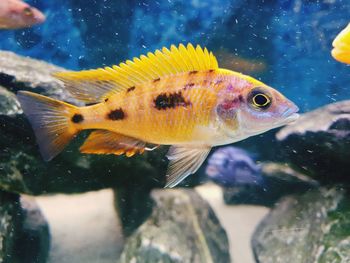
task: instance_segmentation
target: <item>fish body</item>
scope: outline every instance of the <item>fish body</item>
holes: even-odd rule
[[[239,88],[246,88],[247,82],[242,83],[242,77],[229,71],[218,69],[219,70],[187,72],[150,81],[134,87],[130,90],[109,97],[107,101],[80,109],[77,113],[83,115],[85,121],[80,124],[80,129],[105,129],[155,144],[175,145],[180,144],[202,145],[204,140],[209,145],[214,146],[233,142],[239,137],[238,130],[236,134],[227,134],[223,131],[214,110],[219,100],[224,98],[227,86],[234,85],[237,90],[237,97],[240,93]],[[123,115],[116,119],[110,116],[113,111],[119,111]],[[238,125],[237,120],[233,120],[231,125],[233,129]]]
[[[213,153],[208,159],[208,163],[206,167],[206,173],[209,179],[222,186],[226,187],[230,187],[248,185],[262,186],[265,183],[261,174],[261,169],[259,165],[257,165],[251,156],[248,152],[242,149],[236,147],[230,146],[220,148]]]
[[[18,0],[0,0],[0,29],[16,29],[30,27],[36,24],[44,23],[45,19],[45,15],[37,9],[22,1]]]
[[[213,146],[228,144],[285,124],[295,119],[298,108],[281,94],[258,80],[236,72],[219,68],[213,54],[198,46],[195,48],[190,44],[186,47],[182,45],[178,47],[172,46],[170,50],[165,48],[117,66],[78,72],[67,72],[55,73],[56,77],[64,82],[66,87],[74,97],[92,105],[83,107],[78,107],[29,92],[19,92],[18,98],[35,132],[44,159],[49,160],[56,156],[73,137],[82,130],[94,130],[79,150],[84,153],[99,154],[125,154],[129,156],[149,150],[160,145],[172,145],[167,156],[170,161],[167,177],[167,186],[174,186],[187,176],[195,172],[204,161]]]
[[[349,23],[346,28],[341,31],[334,40],[332,44],[333,48],[331,53],[334,58],[340,62],[348,64],[350,64],[350,23]]]

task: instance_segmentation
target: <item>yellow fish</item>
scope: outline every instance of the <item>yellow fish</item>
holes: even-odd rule
[[[334,48],[332,49],[331,53],[334,59],[338,60],[340,62],[350,64],[350,22],[347,27],[340,32],[334,40],[332,44]]]
[[[66,89],[76,98],[92,106],[78,107],[31,92],[21,91],[17,96],[34,130],[43,158],[48,161],[60,153],[72,138],[82,130],[94,129],[80,149],[81,153],[98,154],[125,154],[129,156],[148,150],[152,150],[159,145],[172,145],[167,155],[170,161],[167,173],[167,187],[172,187],[197,170],[205,160],[212,147],[232,143],[296,120],[298,108],[276,90],[253,78],[239,73],[219,68],[215,56],[205,48],[193,47],[190,43],[186,46],[181,44],[177,47],[173,45],[170,49],[164,48],[116,66],[77,72],[61,72],[53,75],[64,82]]]

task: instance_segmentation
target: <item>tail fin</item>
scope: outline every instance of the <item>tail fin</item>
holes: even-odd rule
[[[78,131],[71,120],[77,111],[78,113],[78,108],[72,105],[48,97],[33,93],[24,91],[20,91],[17,95],[17,97],[25,114],[29,120],[35,133],[42,157],[45,161],[49,161],[61,152]]]

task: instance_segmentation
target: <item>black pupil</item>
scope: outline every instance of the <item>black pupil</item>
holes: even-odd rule
[[[260,106],[261,106],[265,105],[268,101],[266,97],[263,95],[260,94],[256,95],[254,99],[256,104]]]
[[[25,9],[24,7],[24,11],[26,15],[31,15],[32,13],[32,11],[30,7],[26,7]]]

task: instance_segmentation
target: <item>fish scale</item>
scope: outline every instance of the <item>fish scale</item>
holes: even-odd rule
[[[161,80],[154,90],[151,84],[137,87],[133,93],[127,94],[123,101],[123,107],[130,115],[120,126],[113,128],[124,134],[125,133],[134,137],[138,138],[147,136],[147,141],[164,144],[167,141],[180,142],[184,140],[189,140],[196,125],[208,125],[210,114],[212,110],[215,102],[215,94],[208,90],[211,87],[204,87],[188,89],[183,90],[188,81],[185,73],[184,76],[171,77],[168,79]],[[192,104],[186,107],[182,106],[160,110],[156,109],[154,105],[155,98],[161,94],[176,94],[180,91],[186,102],[187,101]],[[111,122],[107,124],[112,126],[116,124]],[[174,78],[179,79],[174,82]],[[140,107],[144,109],[140,111]]]

